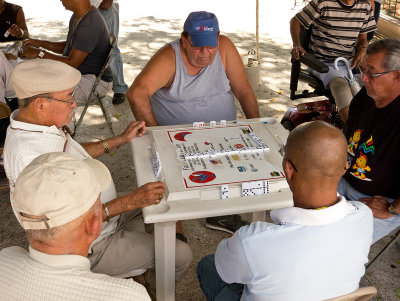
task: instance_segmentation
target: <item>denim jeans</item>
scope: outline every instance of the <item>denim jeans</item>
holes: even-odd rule
[[[113,88],[114,93],[126,93],[128,87],[124,81],[123,68],[123,64],[122,60],[121,53],[118,47],[119,23],[119,3],[113,3],[109,10],[103,10],[99,9],[99,10],[105,21],[109,30],[109,32],[114,34],[116,38],[117,42],[116,46],[111,56],[109,65],[112,71],[113,77]]]
[[[388,234],[393,230],[399,226],[400,226],[400,215],[399,215],[384,219],[374,218],[372,244],[379,240]],[[339,183],[338,188],[338,193],[343,196],[348,200],[356,201],[361,198],[366,197],[371,197],[371,196],[363,194],[354,189],[346,180],[342,177]],[[387,199],[390,203],[394,201],[393,199]]]
[[[197,275],[199,282],[200,286],[208,301],[239,301],[241,298],[243,292],[244,286],[243,284],[234,283],[230,284],[225,283],[220,277],[216,269],[215,264],[215,258],[213,253],[204,257],[199,263],[197,269]]]

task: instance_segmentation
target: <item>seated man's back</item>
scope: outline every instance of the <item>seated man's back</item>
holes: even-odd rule
[[[117,301],[122,300],[149,300],[145,288],[141,285],[130,279],[124,279],[114,278],[107,275],[94,273],[90,271],[90,261],[81,256],[73,255],[58,255],[57,260],[46,254],[30,248],[29,253],[25,250],[19,247],[9,247],[0,251],[0,274],[7,277],[2,277],[0,284],[0,289],[4,300],[113,300]]]
[[[209,255],[200,262],[197,271],[201,287],[210,301],[214,300],[245,301],[259,301],[263,300],[274,301],[319,301],[347,294],[355,291],[365,270],[364,265],[368,260],[368,254],[372,236],[372,211],[361,202],[347,202],[345,198],[337,195],[338,182],[348,166],[346,159],[347,145],[343,133],[332,125],[319,121],[301,124],[289,134],[282,163],[288,185],[293,194],[293,207],[272,210],[270,214],[273,223],[257,222],[239,229],[231,238],[225,239],[219,244],[215,256]]]
[[[34,159],[20,174],[15,184],[13,199],[13,209],[21,226],[25,231],[29,244],[28,252],[20,247],[9,247],[0,251],[0,289],[3,300],[116,300],[128,300],[151,301],[145,288],[131,279],[119,279],[92,272],[88,252],[90,246],[102,231],[102,205],[100,199],[101,193],[110,185],[111,175],[106,166],[99,161],[89,158],[84,159],[62,152],[55,152],[41,155]]]
[[[359,281],[364,273],[364,265],[368,260],[368,254],[372,233],[372,218],[370,210],[358,202],[350,203],[343,199],[339,203],[323,211],[317,210],[310,210],[296,207],[273,210],[270,215],[275,224],[259,222],[243,227],[228,241],[223,241],[218,248],[215,257],[217,270],[224,281],[245,283],[244,294],[247,300],[278,300],[321,300],[349,293],[357,289]],[[236,264],[232,265],[230,260],[235,260]]]

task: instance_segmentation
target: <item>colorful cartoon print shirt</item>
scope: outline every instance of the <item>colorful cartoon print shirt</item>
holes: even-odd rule
[[[344,128],[344,133],[348,142],[348,156],[349,168],[344,176],[353,188],[364,194],[371,195],[381,195],[386,197],[395,198],[400,196],[400,99],[400,95],[387,106],[383,108],[376,108],[374,100],[368,96],[364,87],[354,98],[350,105],[349,118]]]

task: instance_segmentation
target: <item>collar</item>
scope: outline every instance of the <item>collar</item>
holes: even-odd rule
[[[340,201],[334,205],[331,206],[324,209],[317,210],[298,208],[300,207],[292,207],[277,209],[271,211],[270,216],[272,220],[275,224],[280,224],[293,223],[303,225],[312,226],[329,224],[337,221],[341,219],[345,216],[350,212],[355,210],[357,208],[351,203],[346,201],[344,197],[340,196]]]
[[[348,9],[352,9],[355,5],[357,1],[358,0],[354,0],[354,2],[350,5],[344,3],[340,0],[337,0],[337,1],[342,8]]]
[[[88,258],[78,255],[52,255],[38,251],[31,246],[29,246],[29,255],[32,259],[41,263],[45,265],[53,267],[59,269],[67,269],[71,268],[78,269],[84,271],[90,271],[90,262]]]
[[[15,110],[11,115],[10,118],[10,127],[15,130],[20,130],[34,132],[40,132],[54,134],[58,135],[63,134],[61,135],[65,136],[62,130],[59,130],[55,125],[48,127],[50,126],[45,126],[41,125],[28,123],[15,120],[18,114],[19,110]]]

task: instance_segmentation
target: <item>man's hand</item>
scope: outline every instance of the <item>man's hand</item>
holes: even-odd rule
[[[112,5],[113,1],[114,0],[103,0],[99,6],[99,9],[104,10],[109,10]]]
[[[385,219],[389,218],[393,216],[388,210],[389,203],[387,198],[386,198],[382,196],[374,196],[370,198],[361,198],[357,201],[361,202],[365,204],[372,210],[374,217],[381,219]]]
[[[20,57],[32,58],[36,58],[40,52],[40,49],[35,47],[29,46],[25,46],[27,47],[23,47],[23,48],[19,55],[20,55]]]
[[[15,24],[13,24],[8,30],[9,33],[13,36],[18,38],[22,38],[24,34],[24,31]]]
[[[41,40],[33,39],[28,39],[24,41],[22,45],[22,48],[24,48],[28,46],[36,47],[40,47],[40,44]]]
[[[130,210],[138,208],[142,208],[151,205],[158,204],[164,194],[165,190],[165,184],[159,181],[157,182],[151,182],[141,186],[129,195],[129,200],[127,206]]]
[[[291,52],[292,56],[295,60],[299,60],[301,55],[304,55],[306,52],[302,46],[300,45],[293,45],[292,51]]]
[[[359,48],[356,53],[352,60],[351,66],[352,68],[357,67],[359,67],[361,64],[362,59],[365,53],[365,48]]]
[[[133,139],[138,136],[138,137],[142,136],[145,132],[146,128],[145,123],[144,121],[133,121],[135,122],[131,122],[125,130],[120,136],[122,139],[124,144],[126,144],[130,142]]]

